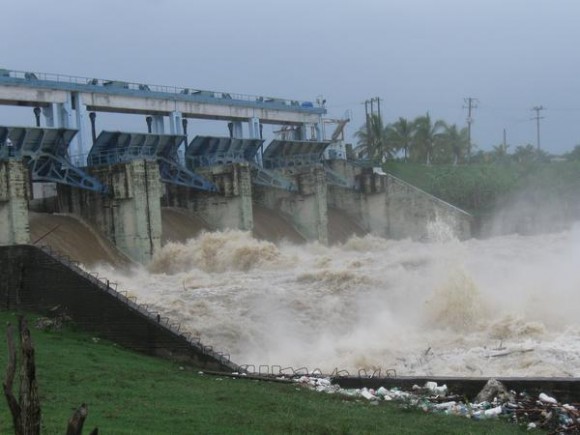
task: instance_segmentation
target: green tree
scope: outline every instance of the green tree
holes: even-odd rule
[[[428,112],[426,115],[418,117],[413,121],[414,128],[413,143],[411,149],[411,156],[413,160],[418,162],[424,158],[427,165],[431,164],[432,159],[436,146],[440,140],[441,136],[445,129],[446,125],[444,121],[438,120],[433,123]]]
[[[413,141],[414,129],[414,124],[403,117],[399,117],[397,121],[387,126],[387,138],[390,150],[395,153],[401,151],[404,153],[404,161],[407,161],[409,154],[409,150]]]
[[[376,163],[383,163],[386,157],[392,157],[392,150],[388,147],[387,130],[383,125],[382,118],[376,114],[371,114],[368,118],[366,123],[354,134],[357,139],[357,146],[355,149],[359,157],[368,159]]]
[[[503,144],[503,143],[492,147],[494,148],[493,149],[490,154],[491,156],[492,161],[498,163],[504,163],[509,161],[510,157],[509,153],[508,152],[509,145],[507,144]]]
[[[580,159],[580,144],[578,145],[576,145],[573,150],[566,154],[565,155],[566,159],[570,161],[579,161]]]
[[[526,146],[521,145],[516,148],[513,154],[513,158],[516,162],[521,163],[529,163],[537,160],[537,152],[535,147],[530,144],[524,145]]]
[[[454,166],[455,166],[466,157],[469,149],[468,132],[467,128],[458,129],[458,127],[454,124],[452,125],[445,125],[440,137],[440,141],[442,145],[440,148],[440,160],[444,162],[449,161],[451,158]]]

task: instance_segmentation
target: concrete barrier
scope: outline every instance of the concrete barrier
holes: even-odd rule
[[[147,354],[161,357],[192,366],[212,370],[236,371],[240,368],[229,360],[229,355],[221,354],[206,346],[182,332],[178,325],[145,307],[116,289],[107,281],[85,272],[73,263],[38,247],[26,245],[0,247],[0,308],[7,310],[19,310],[48,315],[62,314],[68,316],[81,329],[117,343],[124,347]]]

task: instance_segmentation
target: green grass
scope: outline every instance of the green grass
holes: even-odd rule
[[[101,434],[372,434],[376,433],[399,434],[509,434],[525,432],[517,426],[503,421],[472,421],[465,418],[426,414],[417,410],[404,409],[398,405],[385,401],[374,407],[364,400],[347,399],[341,396],[314,392],[294,384],[285,384],[200,375],[196,369],[184,368],[170,362],[140,355],[123,349],[113,344],[67,328],[59,332],[40,331],[33,327],[34,316],[28,316],[33,341],[36,351],[37,372],[43,417],[43,434],[63,434],[73,410],[82,403],[88,403],[89,413],[85,425],[85,433],[97,425]],[[0,407],[0,434],[12,433],[11,421],[6,404]],[[7,351],[4,337],[0,349],[0,370],[4,376]],[[0,322],[17,324],[16,314],[0,312]]]
[[[399,162],[390,162],[385,165],[387,171],[431,194],[472,214],[475,219],[474,233],[476,234],[480,225],[508,204],[524,199],[530,204],[542,204],[547,207],[558,208],[564,207],[563,213],[575,213],[570,205],[577,204],[580,187],[580,161],[564,161],[562,162],[539,162],[495,164],[445,165],[435,165],[429,166]],[[578,216],[568,216],[569,220]]]

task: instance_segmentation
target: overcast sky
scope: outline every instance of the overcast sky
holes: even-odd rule
[[[323,94],[331,117],[340,117],[349,109],[353,118],[348,128],[351,135],[364,121],[364,100],[380,96],[385,123],[392,122],[400,116],[412,118],[429,112],[433,118],[464,126],[467,114],[464,97],[478,98],[471,135],[475,144],[483,150],[499,144],[505,127],[510,148],[529,143],[536,145],[536,127],[532,107],[542,105],[541,148],[556,154],[568,151],[580,142],[580,0],[243,0],[20,0],[2,2],[0,34],[0,68],[64,74],[308,100]],[[2,123],[10,122],[11,114],[1,108]]]

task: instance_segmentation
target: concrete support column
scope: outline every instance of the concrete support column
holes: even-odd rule
[[[87,221],[92,223],[115,244],[117,248],[136,261],[146,265],[161,247],[161,209],[160,200],[162,188],[157,162],[138,160],[106,167],[98,167],[90,168],[90,174],[106,181],[111,190],[111,195],[106,196],[87,190],[58,185],[60,211],[77,214]]]
[[[296,202],[296,209],[291,215],[294,222],[298,229],[310,240],[316,240],[323,244],[328,244],[327,186],[326,175],[322,166],[313,166],[309,172],[298,176],[299,189],[302,197],[301,200]]]
[[[252,185],[250,168],[248,164],[239,164],[234,165],[236,182],[234,185],[234,193],[237,194],[240,199],[239,209],[240,215],[240,228],[246,231],[252,231],[254,226],[253,219]]]
[[[236,122],[238,121],[234,122],[233,123],[233,133],[232,131],[233,138],[243,138],[243,126],[242,122]]]
[[[284,173],[283,176],[295,179],[299,189],[298,193],[272,188],[261,188],[261,196],[263,205],[284,214],[292,223],[296,230],[308,240],[313,240],[328,245],[328,220],[327,197],[327,185],[325,172],[321,165],[313,166],[298,174]]]
[[[250,168],[247,163],[237,163],[232,165],[212,167],[211,172],[211,179],[218,187],[223,196],[219,195],[212,198],[212,201],[209,207],[199,207],[198,209],[202,214],[203,218],[214,226],[219,229],[237,229],[247,231],[251,231],[253,227],[252,188]]]
[[[76,128],[74,121],[73,100],[73,94],[69,92],[68,96],[67,101],[60,106],[60,112],[59,116],[61,121],[60,122],[60,126],[64,128]]]
[[[308,134],[308,124],[301,124],[297,131],[298,137],[294,138],[297,140],[307,140]]]
[[[64,103],[52,103],[48,106],[43,108],[43,113],[46,119],[46,126],[53,128],[76,128],[74,121],[73,104],[73,97],[72,93],[68,93],[68,100]]]
[[[181,112],[179,112],[173,111],[175,112],[171,112],[169,119],[169,128],[170,134],[177,135],[182,135],[184,134],[182,121],[182,116]]]
[[[78,166],[86,166],[86,160],[92,144],[88,122],[88,114],[85,103],[84,105],[81,95],[78,93],[72,93],[75,119],[75,128],[79,130],[74,140],[76,141],[76,148],[72,159],[74,164]]]
[[[165,134],[164,117],[161,115],[155,115],[153,116],[152,117],[152,133],[159,134]]]
[[[252,139],[261,139],[260,130],[260,121],[257,117],[253,117],[248,120],[249,133],[249,138]]]
[[[62,117],[60,116],[62,104],[58,103],[52,103],[48,106],[43,108],[43,113],[45,117],[47,126],[53,128],[58,128],[62,127]]]
[[[0,245],[27,244],[30,242],[29,224],[28,217],[28,200],[29,196],[28,175],[28,170],[21,160],[6,160],[0,162]]]
[[[324,137],[323,136],[323,128],[322,121],[319,122],[314,125],[315,131],[315,139],[318,141],[323,141]]]

